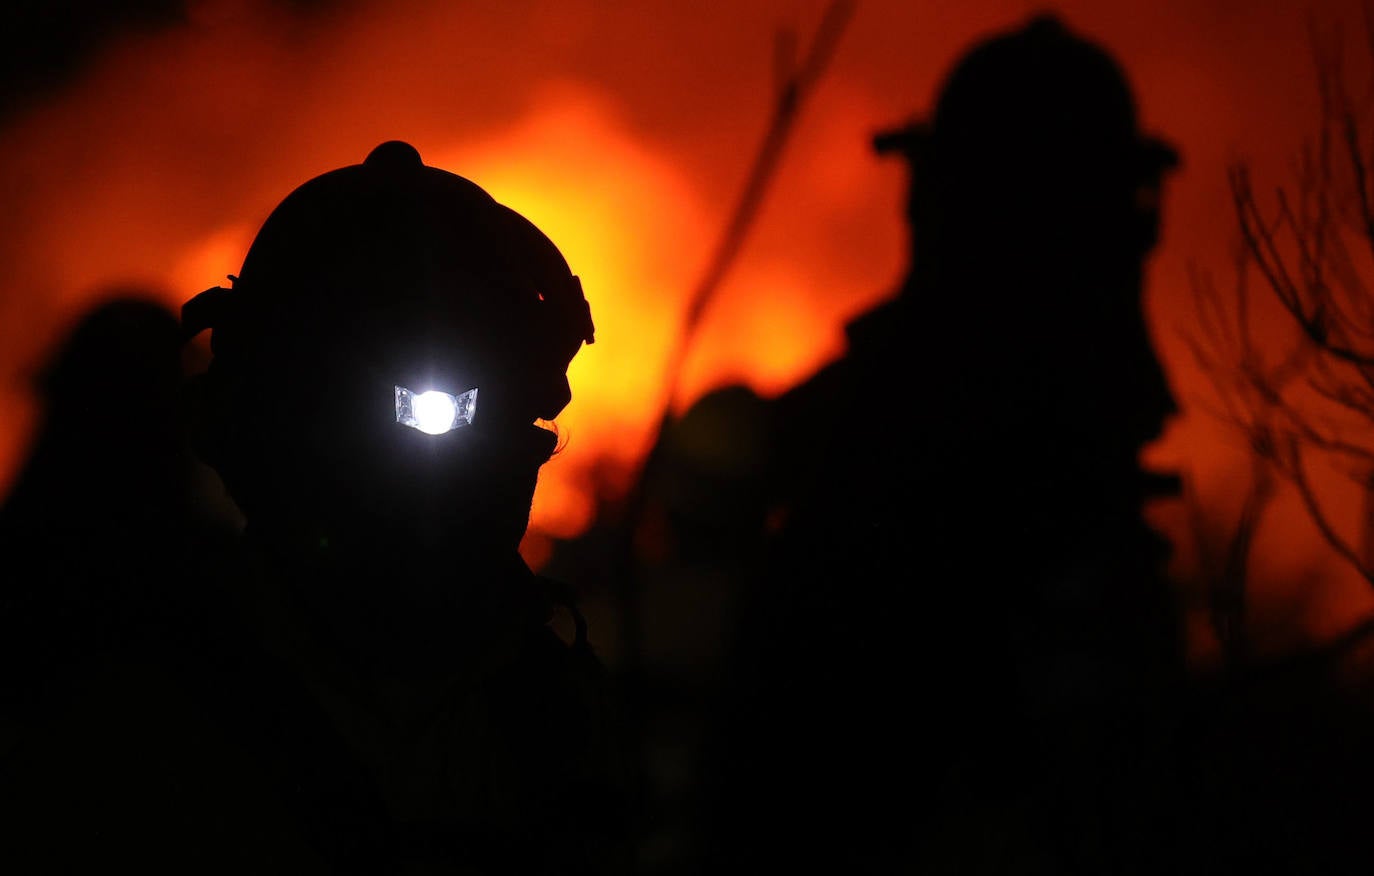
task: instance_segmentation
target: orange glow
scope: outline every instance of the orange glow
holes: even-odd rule
[[[243,224],[236,224],[216,229],[203,239],[192,245],[186,255],[171,267],[168,286],[176,290],[195,289],[199,285],[207,288],[228,283],[227,277],[237,272],[257,229]]]
[[[359,161],[383,139],[408,139],[428,162],[468,177],[539,225],[557,243],[584,284],[597,326],[597,343],[581,352],[569,371],[575,399],[557,423],[568,444],[541,475],[527,556],[547,555],[549,538],[571,538],[590,525],[599,491],[615,488],[646,447],[665,383],[666,347],[740,184],[772,103],[772,43],[779,24],[813,28],[824,4],[816,0],[769,0],[740,4],[608,4],[555,0],[515,6],[426,2],[361,3],[306,19],[247,1],[196,4],[186,26],[113,45],[67,87],[0,128],[0,184],[7,193],[0,252],[6,266],[0,298],[0,423],[0,490],[13,479],[36,415],[22,380],[76,312],[113,284],[145,284],[173,306],[237,270],[253,234],[272,207],[299,183],[323,171]],[[891,292],[904,270],[904,167],[869,152],[872,132],[926,111],[944,71],[976,36],[1016,23],[1038,6],[1015,0],[933,4],[864,3],[801,123],[751,237],[705,321],[673,406],[680,410],[711,387],[742,380],[763,394],[779,393],[843,350],[843,321]],[[1166,188],[1164,241],[1150,268],[1150,315],[1185,414],[1166,444],[1211,513],[1233,512],[1249,465],[1242,448],[1197,405],[1210,393],[1177,336],[1189,308],[1188,265],[1198,263],[1224,276],[1233,234],[1224,168],[1238,156],[1255,160],[1257,179],[1286,180],[1288,157],[1314,122],[1304,3],[1206,4],[1185,0],[1057,3],[1070,26],[1101,40],[1118,55],[1137,87],[1145,126],[1179,144],[1185,165]],[[1366,588],[1334,563],[1289,496],[1267,524],[1255,564],[1266,569],[1256,611],[1273,623],[1315,635],[1330,632],[1374,606]],[[1328,490],[1346,519],[1358,509],[1333,478]],[[1339,0],[1322,11],[1356,22],[1356,0]]]
[[[560,539],[574,536],[587,529],[595,508],[586,466],[600,456],[611,456],[627,467],[645,450],[655,418],[649,403],[665,380],[663,355],[685,302],[686,290],[669,279],[684,276],[705,250],[705,222],[692,190],[677,170],[635,141],[611,109],[586,92],[567,86],[546,89],[516,126],[474,143],[461,145],[426,159],[440,167],[455,168],[481,184],[497,199],[528,217],[556,242],[583,283],[601,340],[580,352],[568,370],[575,401],[556,422],[570,449],[545,468],[530,525]],[[556,163],[546,160],[551,149],[560,157]]]

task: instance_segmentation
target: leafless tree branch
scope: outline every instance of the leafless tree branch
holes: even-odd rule
[[[1311,520],[1334,551],[1374,585],[1374,568],[1331,518],[1309,474],[1309,463],[1319,459],[1334,463],[1369,496],[1374,480],[1374,286],[1357,265],[1357,256],[1374,260],[1374,153],[1369,146],[1374,117],[1374,75],[1360,101],[1351,92],[1342,39],[1323,33],[1313,18],[1310,34],[1320,112],[1317,133],[1294,159],[1290,184],[1276,187],[1270,199],[1261,199],[1248,164],[1236,163],[1227,174],[1241,248],[1235,267],[1235,285],[1227,306],[1212,279],[1193,272],[1197,334],[1184,338],[1196,362],[1222,399],[1219,417],[1244,434],[1255,457],[1251,488],[1228,544],[1231,551],[1249,549],[1259,514],[1256,504],[1268,501],[1275,475],[1293,484]],[[1247,279],[1255,275],[1295,330],[1292,342],[1274,344],[1272,327],[1262,344],[1257,335],[1256,304]],[[1374,4],[1364,5],[1364,49],[1374,61]],[[1235,558],[1219,572],[1221,588],[1234,588]]]

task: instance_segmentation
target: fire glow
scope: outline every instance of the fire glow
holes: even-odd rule
[[[24,378],[79,310],[116,285],[149,288],[172,307],[237,270],[259,223],[293,187],[323,171],[358,161],[384,139],[412,141],[427,162],[470,178],[544,229],[581,277],[596,320],[598,343],[580,352],[569,373],[575,399],[557,423],[567,447],[542,473],[531,525],[542,537],[571,538],[589,526],[598,496],[646,450],[665,379],[665,352],[767,120],[771,99],[773,38],[780,25],[812,28],[823,4],[806,0],[731,4],[706,15],[694,4],[612,5],[561,0],[514,6],[419,2],[356,4],[306,18],[255,3],[216,0],[193,5],[186,27],[131,38],[110,48],[68,87],[7,122],[0,134],[0,172],[7,194],[0,249],[6,268],[0,300],[0,366],[10,378],[0,398],[0,488],[14,476],[37,415]],[[998,0],[932,9],[893,1],[861,6],[832,69],[803,118],[769,199],[690,356],[677,407],[727,382],[745,382],[762,394],[778,393],[842,351],[844,319],[890,293],[903,271],[904,168],[870,154],[870,133],[926,109],[943,71],[975,37],[1022,20],[1024,3]],[[1160,347],[1185,407],[1206,389],[1173,332],[1189,299],[1186,265],[1200,259],[1224,272],[1230,227],[1224,168],[1238,146],[1280,174],[1306,123],[1310,79],[1298,4],[1281,4],[1241,21],[1199,4],[1095,3],[1059,3],[1066,20],[1118,53],[1137,87],[1146,125],[1180,144],[1186,171],[1166,189],[1164,245],[1150,267],[1151,307]],[[1179,428],[1184,466],[1203,501],[1228,508],[1248,462],[1202,413]],[[1365,592],[1336,575],[1306,625],[1333,629],[1370,604]],[[1295,523],[1301,535],[1260,553],[1322,557],[1318,537]],[[1275,111],[1292,123],[1291,139],[1276,138]]]

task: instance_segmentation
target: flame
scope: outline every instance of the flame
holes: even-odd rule
[[[105,50],[80,76],[0,129],[0,180],[8,194],[0,250],[6,268],[0,300],[0,366],[11,378],[0,398],[0,490],[15,476],[37,415],[23,380],[75,314],[114,284],[142,284],[173,306],[237,270],[253,234],[272,207],[304,179],[360,159],[383,139],[408,139],[429,163],[467,176],[544,229],[583,280],[599,333],[569,369],[575,399],[557,424],[567,447],[544,468],[536,498],[528,556],[546,555],[549,538],[572,538],[589,526],[600,491],[617,489],[644,449],[661,403],[680,409],[712,387],[740,380],[766,396],[780,392],[843,351],[842,323],[893,289],[903,269],[903,167],[871,156],[870,133],[925,110],[945,70],[973,38],[1020,21],[1029,10],[1018,0],[989,0],[934,10],[893,0],[863,6],[800,127],[743,255],[704,323],[675,400],[662,399],[666,350],[766,121],[771,95],[769,55],[778,24],[814,24],[822,4],[781,0],[731,6],[728,15],[704,14],[691,3],[634,7],[555,0],[514,7],[430,2],[362,3],[307,17],[255,2],[193,3],[186,26],[132,37]],[[1244,480],[1245,452],[1200,408],[1209,391],[1175,332],[1189,311],[1188,264],[1200,261],[1225,272],[1233,239],[1224,170],[1240,149],[1279,177],[1312,118],[1308,55],[1297,1],[1248,10],[1243,22],[1218,7],[1076,0],[1058,4],[1068,23],[1112,48],[1131,74],[1147,125],[1179,143],[1186,165],[1166,191],[1164,241],[1151,266],[1150,307],[1158,344],[1187,413],[1174,450],[1202,502],[1216,515],[1231,513]],[[1322,580],[1303,625],[1327,630],[1370,608],[1370,598],[1333,570],[1319,536],[1303,523],[1290,498],[1258,551],[1275,581],[1301,567]],[[1271,607],[1285,604],[1276,589],[1262,594]]]

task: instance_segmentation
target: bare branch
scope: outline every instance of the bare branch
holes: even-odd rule
[[[1374,585],[1374,571],[1365,565],[1359,555],[1335,529],[1327,517],[1307,477],[1300,445],[1295,441],[1288,444],[1287,451],[1288,458],[1283,464],[1285,472],[1296,487],[1310,518],[1318,528],[1326,542],[1368,582]]]

